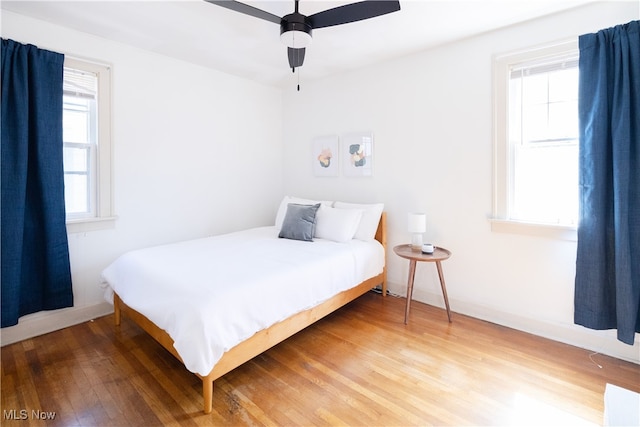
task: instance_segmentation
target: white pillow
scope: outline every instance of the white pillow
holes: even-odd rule
[[[339,209],[362,209],[363,211],[362,217],[354,238],[359,240],[370,241],[375,239],[375,236],[382,213],[384,209],[384,203],[366,204],[360,204],[340,202],[336,201],[333,206]]]
[[[338,209],[322,205],[316,215],[316,222],[315,237],[343,243],[353,239],[362,218],[363,210],[359,209]]]
[[[331,201],[316,201],[308,199],[304,199],[290,196],[285,196],[281,202],[276,217],[275,221],[275,225],[280,231],[287,211],[287,207],[289,203],[305,205],[314,205],[320,203],[327,206],[332,206],[333,202]]]

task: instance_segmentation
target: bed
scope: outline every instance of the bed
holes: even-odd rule
[[[381,286],[382,296],[386,296],[386,215],[381,204],[356,204],[285,197],[280,205],[274,226],[260,227],[217,236],[132,251],[121,256],[103,271],[102,277],[107,289],[107,298],[113,301],[115,324],[120,325],[123,314],[135,322],[202,380],[204,413],[211,413],[215,380],[230,371],[377,286]]]

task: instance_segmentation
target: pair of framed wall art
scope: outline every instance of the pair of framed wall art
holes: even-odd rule
[[[320,177],[337,177],[342,169],[343,176],[354,177],[363,177],[372,176],[373,172],[373,135],[371,132],[348,133],[339,138],[338,135],[330,135],[317,137],[312,140],[312,158],[314,175]]]

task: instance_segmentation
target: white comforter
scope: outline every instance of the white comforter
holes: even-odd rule
[[[366,242],[355,240],[344,244],[316,238],[313,243],[277,238],[278,230],[274,227],[262,227],[224,235],[133,251],[123,255],[103,271],[103,279],[122,299],[127,305],[141,313],[169,334],[174,341],[174,346],[188,370],[203,375],[208,374],[224,352],[261,330],[296,313],[312,307],[326,300],[332,296],[382,272],[384,264],[384,249],[378,242]]]

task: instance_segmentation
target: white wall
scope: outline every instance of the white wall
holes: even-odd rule
[[[640,18],[639,7],[635,2],[605,2],[490,33],[397,60],[316,82],[303,82],[301,93],[289,91],[284,95],[285,193],[312,198],[385,203],[389,222],[389,247],[409,241],[406,230],[407,212],[424,211],[428,216],[427,240],[452,250],[453,256],[443,264],[452,310],[640,363],[640,345],[628,346],[617,341],[612,331],[593,331],[573,325],[573,289],[576,243],[541,237],[492,232],[487,218],[491,215],[492,197],[492,55],[574,37]],[[317,178],[312,175],[310,149],[312,139],[317,136],[369,130],[374,132],[374,176],[370,178]],[[432,265],[418,265],[413,298],[443,307],[436,271]],[[390,291],[406,295],[408,263],[389,251],[387,257]]]
[[[110,63],[113,71],[113,162],[116,221],[114,229],[69,235],[69,240],[75,307],[69,309],[39,313],[21,318],[17,326],[2,329],[2,345],[111,312],[111,307],[104,302],[99,284],[101,270],[126,250],[255,226],[271,224],[282,195],[282,96],[279,90],[208,69],[8,12],[2,10],[2,37],[70,55]]]

